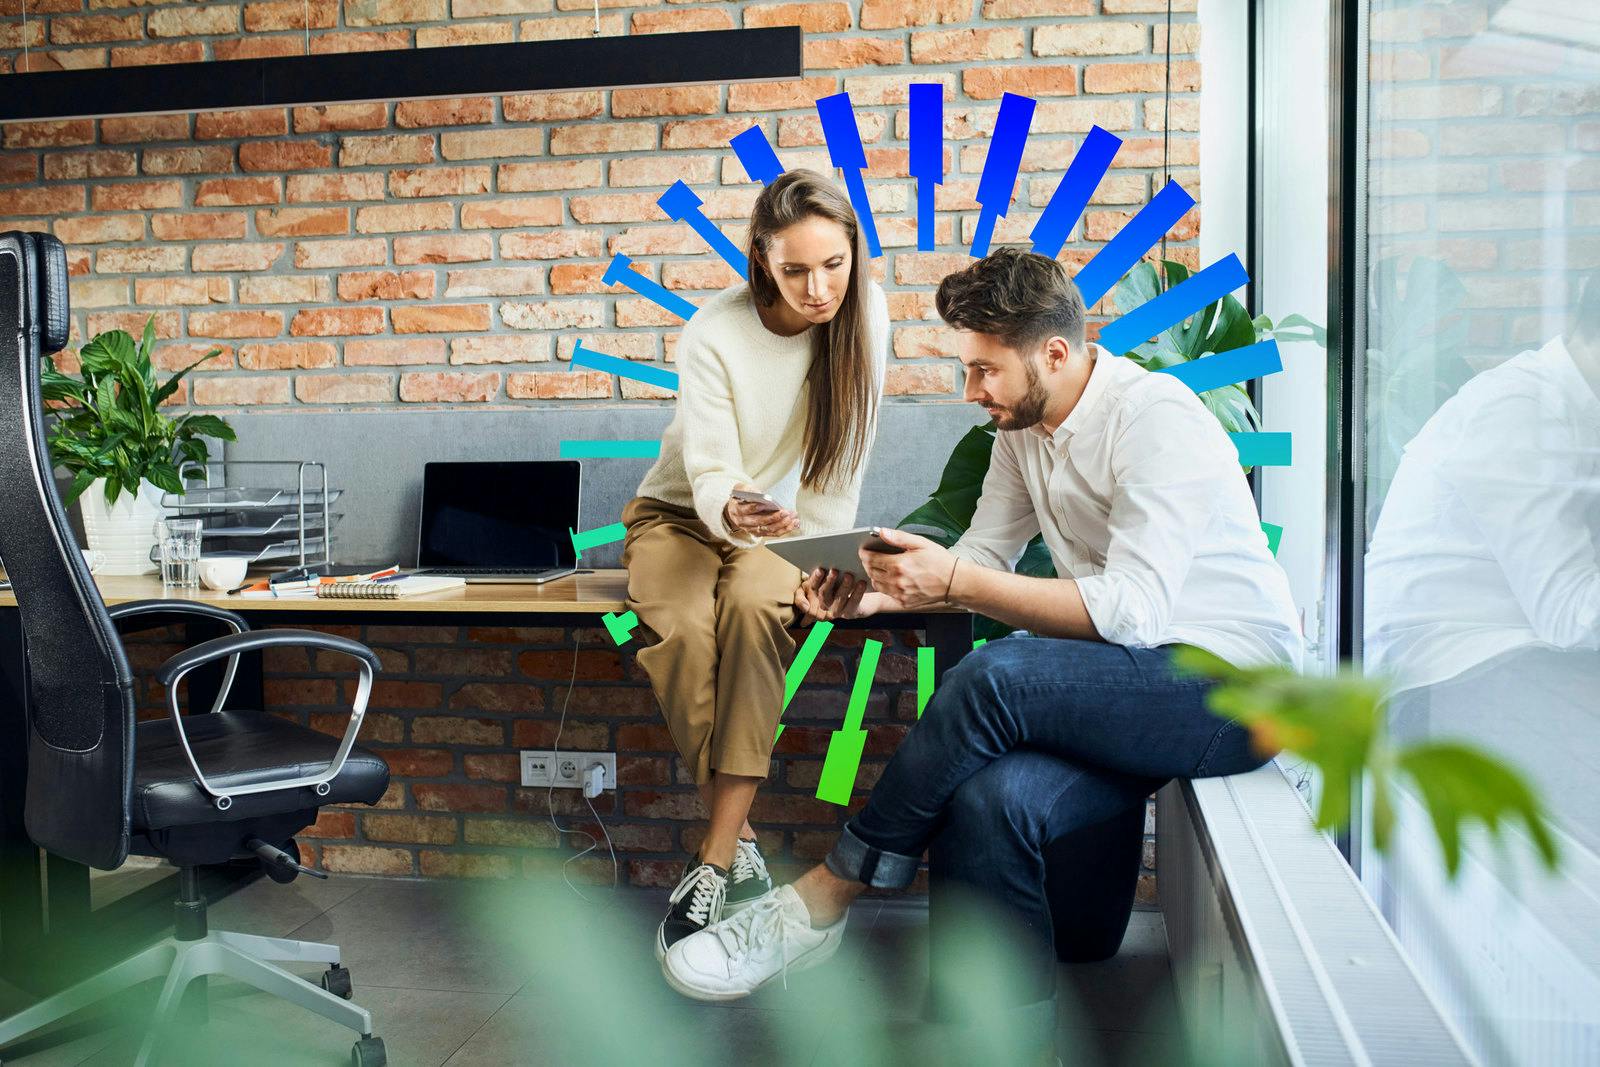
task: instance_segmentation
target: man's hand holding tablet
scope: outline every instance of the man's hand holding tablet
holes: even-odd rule
[[[958,558],[931,539],[891,528],[875,528],[872,537],[857,552],[868,581],[837,569],[815,568],[796,591],[794,604],[798,613],[816,620],[862,618],[887,610],[913,610],[947,604],[950,574]]]

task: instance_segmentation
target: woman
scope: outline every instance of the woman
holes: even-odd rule
[[[747,815],[769,765],[784,694],[785,664],[795,649],[786,629],[798,621],[793,605],[803,574],[762,546],[767,539],[853,527],[862,476],[874,435],[888,342],[887,299],[871,278],[863,239],[849,201],[819,173],[796,169],[772,182],[757,199],[749,231],[747,279],[712,298],[684,328],[676,353],[681,377],[676,413],[662,440],[660,457],[622,514],[628,530],[622,560],[629,573],[628,607],[660,640],[639,653],[673,738],[710,814],[707,834],[675,890],[655,942],[658,958],[674,943],[769,890],[771,883]],[[773,505],[736,500],[735,489],[769,494]]]

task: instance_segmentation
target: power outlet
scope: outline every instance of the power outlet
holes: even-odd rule
[[[520,755],[522,785],[564,788],[581,788],[583,771],[597,761],[602,764],[604,771],[604,784],[606,789],[616,789],[616,755],[611,752],[593,752],[561,751],[558,756],[550,750],[521,750]]]

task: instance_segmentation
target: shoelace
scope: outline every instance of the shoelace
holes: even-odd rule
[[[674,906],[688,893],[693,892],[687,915],[703,926],[707,925],[712,910],[719,909],[726,892],[726,882],[710,864],[702,864],[696,868],[678,885],[669,898],[669,903]]]
[[[788,924],[784,902],[773,897],[764,897],[740,914],[725,920],[709,929],[714,932],[730,955],[743,966],[748,955],[766,946],[776,937],[780,944],[783,988],[787,991],[788,941]]]
[[[754,842],[740,839],[737,844],[731,872],[733,882],[743,882],[751,879],[768,880],[768,873],[765,863]]]

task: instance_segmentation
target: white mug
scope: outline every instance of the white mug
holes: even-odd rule
[[[247,567],[247,561],[242,557],[201,556],[198,562],[198,572],[201,583],[208,589],[219,591],[225,591],[236,587],[243,583]]]

